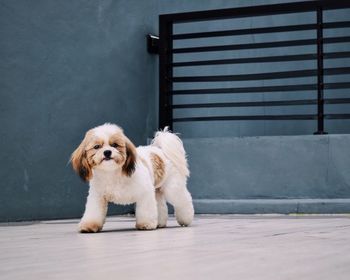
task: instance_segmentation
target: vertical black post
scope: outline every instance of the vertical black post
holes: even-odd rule
[[[313,134],[328,134],[324,130],[324,82],[323,59],[323,11],[321,6],[318,6],[317,9],[317,62],[317,131]]]
[[[173,25],[171,21],[164,16],[160,16],[159,19],[159,84],[159,128],[163,128],[168,125],[171,130],[173,129],[172,124],[172,92],[172,60],[173,62],[172,51],[173,45],[172,41]]]

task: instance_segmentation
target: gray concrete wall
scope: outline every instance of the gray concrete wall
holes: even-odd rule
[[[196,201],[196,211],[202,213],[252,213],[327,212],[350,212],[350,135],[328,135],[326,136],[284,136],[262,137],[185,139],[185,146],[189,156],[191,175],[189,182],[189,188]]]

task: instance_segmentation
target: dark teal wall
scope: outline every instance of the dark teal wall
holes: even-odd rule
[[[192,0],[75,0],[69,1],[47,0],[0,0],[0,144],[1,148],[0,175],[0,221],[80,217],[84,207],[87,188],[72,171],[68,163],[69,156],[81,140],[87,129],[105,122],[115,122],[121,125],[136,144],[143,144],[157,127],[157,101],[158,95],[157,56],[147,54],[144,36],[149,33],[158,34],[158,14],[286,2],[277,0],[262,1]],[[174,128],[185,137],[226,136],[309,133],[313,126],[296,123],[290,124],[287,130],[284,124],[231,123],[216,123],[210,127],[205,123],[195,127],[188,125]],[[337,123],[333,132],[350,132],[348,123]],[[131,211],[130,207],[114,207],[109,213],[121,213]],[[196,197],[207,197],[205,193],[199,193],[191,180],[190,185]]]
[[[80,142],[87,129],[105,122],[115,122],[121,125],[136,144],[144,144],[150,131],[156,129],[155,114],[155,58],[147,53],[145,45],[145,35],[150,32],[154,32],[157,6],[155,1],[120,0],[116,1],[78,0],[71,1],[41,0],[29,1],[23,0],[1,0],[0,5],[0,135],[1,156],[0,171],[0,221],[13,220],[72,217],[81,215],[85,202],[87,188],[72,171],[67,163],[72,151]]]

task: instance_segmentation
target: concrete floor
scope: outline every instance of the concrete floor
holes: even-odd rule
[[[151,231],[137,231],[133,229],[134,221],[133,217],[109,217],[103,232],[96,234],[80,234],[76,232],[77,220],[51,221],[28,224],[22,223],[0,226],[0,279],[117,279],[237,279],[309,279],[337,279],[350,279],[350,215],[326,216],[250,216],[223,215],[219,216],[197,216],[192,227],[184,228],[178,227],[172,217],[168,228]]]

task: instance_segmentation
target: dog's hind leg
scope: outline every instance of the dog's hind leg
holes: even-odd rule
[[[167,223],[168,215],[168,208],[167,206],[165,197],[161,189],[157,189],[156,192],[156,197],[158,213],[158,227],[161,228],[166,227]]]
[[[186,177],[179,174],[175,174],[168,179],[164,184],[163,190],[165,197],[166,201],[173,205],[175,210],[175,216],[178,223],[182,226],[186,226],[190,225],[193,219],[194,215],[194,210],[191,195],[187,189],[186,184]]]

